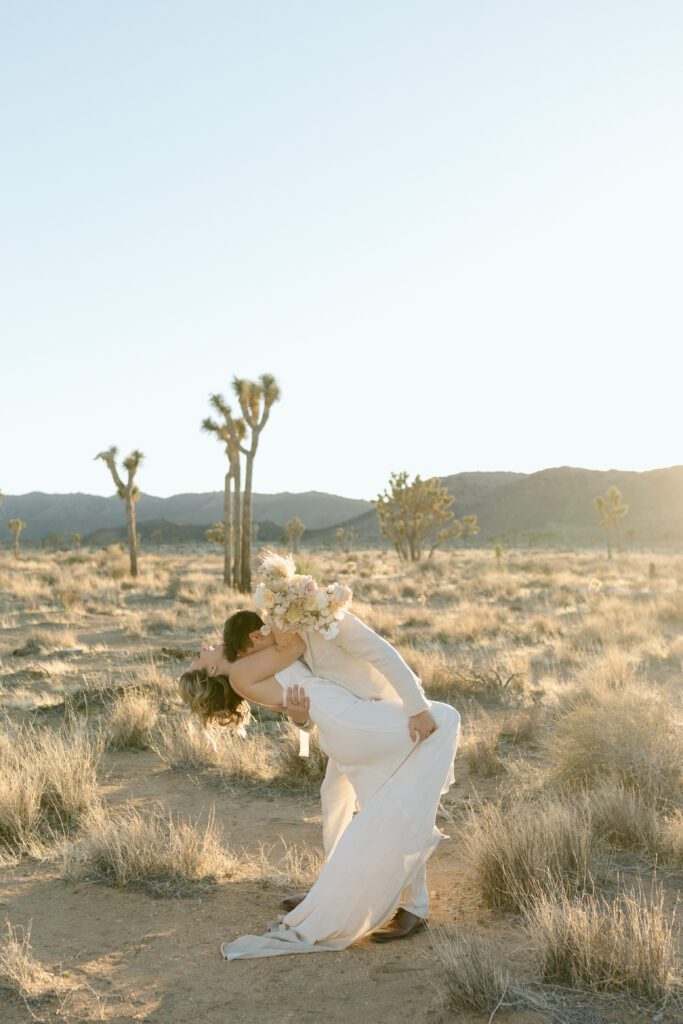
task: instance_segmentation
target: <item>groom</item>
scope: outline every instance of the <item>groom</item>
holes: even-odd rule
[[[338,623],[338,636],[326,640],[318,631],[301,631],[306,648],[303,658],[315,676],[340,684],[361,699],[401,699],[406,716],[406,727],[415,743],[426,739],[437,727],[419,680],[398,652],[358,617],[347,611]],[[330,757],[321,789],[323,844],[326,860],[330,857],[355,811],[356,795],[349,779]],[[424,865],[402,894],[398,910],[389,924],[372,933],[373,941],[386,942],[407,937],[423,929],[428,915],[428,894],[426,884],[426,868]],[[235,646],[241,651],[259,647],[264,638],[258,628],[244,635],[245,612],[237,612],[226,621],[224,629],[224,646],[226,651]],[[282,901],[282,906],[289,911],[303,901],[307,893],[299,893]]]

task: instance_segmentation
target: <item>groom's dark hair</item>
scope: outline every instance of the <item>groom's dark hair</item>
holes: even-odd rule
[[[250,633],[261,628],[264,624],[262,619],[257,613],[250,610],[240,610],[229,617],[224,624],[223,635],[223,646],[226,659],[231,662],[235,661],[238,655],[245,652],[251,644],[249,637]]]

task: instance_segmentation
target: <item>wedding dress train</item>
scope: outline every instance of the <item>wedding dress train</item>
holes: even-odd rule
[[[406,886],[432,853],[442,836],[434,823],[440,796],[453,784],[453,762],[459,736],[460,716],[449,704],[433,701],[429,709],[439,727],[426,739],[416,743],[410,739],[405,711],[400,700],[362,700],[338,684],[315,677],[300,660],[275,676],[283,689],[297,684],[304,687],[310,702],[310,718],[318,727],[320,747],[349,778],[356,793],[359,810],[344,831],[304,901],[262,935],[245,935],[220,946],[225,960],[297,953],[341,950],[391,919]]]

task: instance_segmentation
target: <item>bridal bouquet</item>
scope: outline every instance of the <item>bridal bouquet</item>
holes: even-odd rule
[[[263,633],[268,635],[271,624],[282,630],[296,627],[318,631],[327,639],[337,636],[339,629],[337,622],[351,606],[352,592],[348,586],[336,582],[320,588],[312,576],[297,574],[291,555],[283,556],[266,550],[257,573],[258,582],[254,594],[255,607],[264,621]]]

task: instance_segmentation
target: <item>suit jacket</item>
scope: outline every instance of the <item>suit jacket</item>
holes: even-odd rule
[[[354,614],[347,612],[339,622],[339,633],[333,640],[326,639],[316,631],[305,631],[304,636],[306,648],[303,658],[314,675],[339,683],[355,695],[364,699],[401,699],[408,718],[431,707],[422,689],[421,682],[396,650]]]

